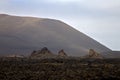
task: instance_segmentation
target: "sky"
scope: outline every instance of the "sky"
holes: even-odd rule
[[[120,11],[120,0],[0,0],[0,14],[7,14],[23,16],[31,16],[43,18],[48,18],[57,19],[62,21],[70,25],[80,31],[86,34],[92,38],[103,44],[109,48],[113,50],[120,50]]]

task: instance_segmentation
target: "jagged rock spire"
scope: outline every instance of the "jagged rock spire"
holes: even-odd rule
[[[102,55],[101,55],[93,49],[91,49],[90,48],[88,57],[91,58],[103,58]]]
[[[64,52],[63,48],[62,51],[61,49],[58,53],[58,56],[65,57],[68,55]]]
[[[30,58],[43,58],[54,57],[54,55],[50,50],[49,51],[47,47],[46,47],[42,48],[42,49],[37,51],[33,51],[30,56]]]
[[[101,55],[93,49],[89,49],[89,51],[88,55],[84,56],[86,58],[90,58],[101,59],[104,57]]]
[[[90,49],[89,52],[89,57],[97,56],[99,54],[96,52],[92,49]]]
[[[49,48],[45,47],[44,48],[43,47],[39,53],[40,54],[51,54],[51,51],[47,49]]]
[[[35,56],[35,55],[37,51],[34,50],[31,54],[31,56]]]

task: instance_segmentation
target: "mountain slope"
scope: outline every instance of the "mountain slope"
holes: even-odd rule
[[[104,52],[102,53],[104,57],[109,58],[120,58],[120,51],[110,51],[108,52]]]
[[[111,50],[99,43],[91,38],[80,32],[68,25],[58,20],[49,19],[43,18],[25,17],[11,16],[3,14],[0,14],[0,54],[18,53],[19,54],[27,54],[33,51],[33,50],[40,49],[44,47],[48,47],[53,53],[57,53],[60,49],[64,49],[66,51],[64,52],[70,53],[67,55],[76,56],[82,56],[88,53],[89,49],[93,49],[98,52],[106,52],[111,51]]]

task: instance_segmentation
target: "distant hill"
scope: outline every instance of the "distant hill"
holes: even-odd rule
[[[12,16],[4,14],[0,14],[0,53],[1,55],[14,54],[28,55],[29,54],[34,50],[38,50],[44,47],[48,47],[53,53],[57,53],[60,49],[64,49],[69,56],[82,56],[87,54],[89,50],[89,49],[93,49],[98,52],[100,53],[107,52],[111,51],[111,50],[93,39],[82,33],[65,23],[61,21],[52,19],[42,18],[28,17],[24,17]]]

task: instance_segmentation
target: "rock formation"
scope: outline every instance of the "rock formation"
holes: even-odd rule
[[[45,48],[42,48],[40,52],[38,50],[38,54],[52,54],[52,52],[50,50],[49,51],[47,47],[43,47]]]
[[[63,49],[59,51],[58,54],[59,57],[67,57],[67,55],[64,51]]]
[[[89,54],[84,57],[87,58],[93,58],[102,59],[104,57],[101,55],[93,49],[90,49],[89,52]]]
[[[33,51],[30,56],[30,58],[51,58],[55,57],[55,53],[54,55],[50,50],[49,51],[47,47],[46,47],[42,48],[42,49],[37,51]]]
[[[37,55],[37,51],[34,50],[31,54],[30,56],[32,57]]]
[[[58,52],[58,54],[54,54],[46,47],[42,48],[42,49],[37,51],[33,51],[30,56],[30,58],[37,59],[38,59],[41,58],[39,59],[44,58],[64,58],[68,57],[64,50],[63,49]]]

